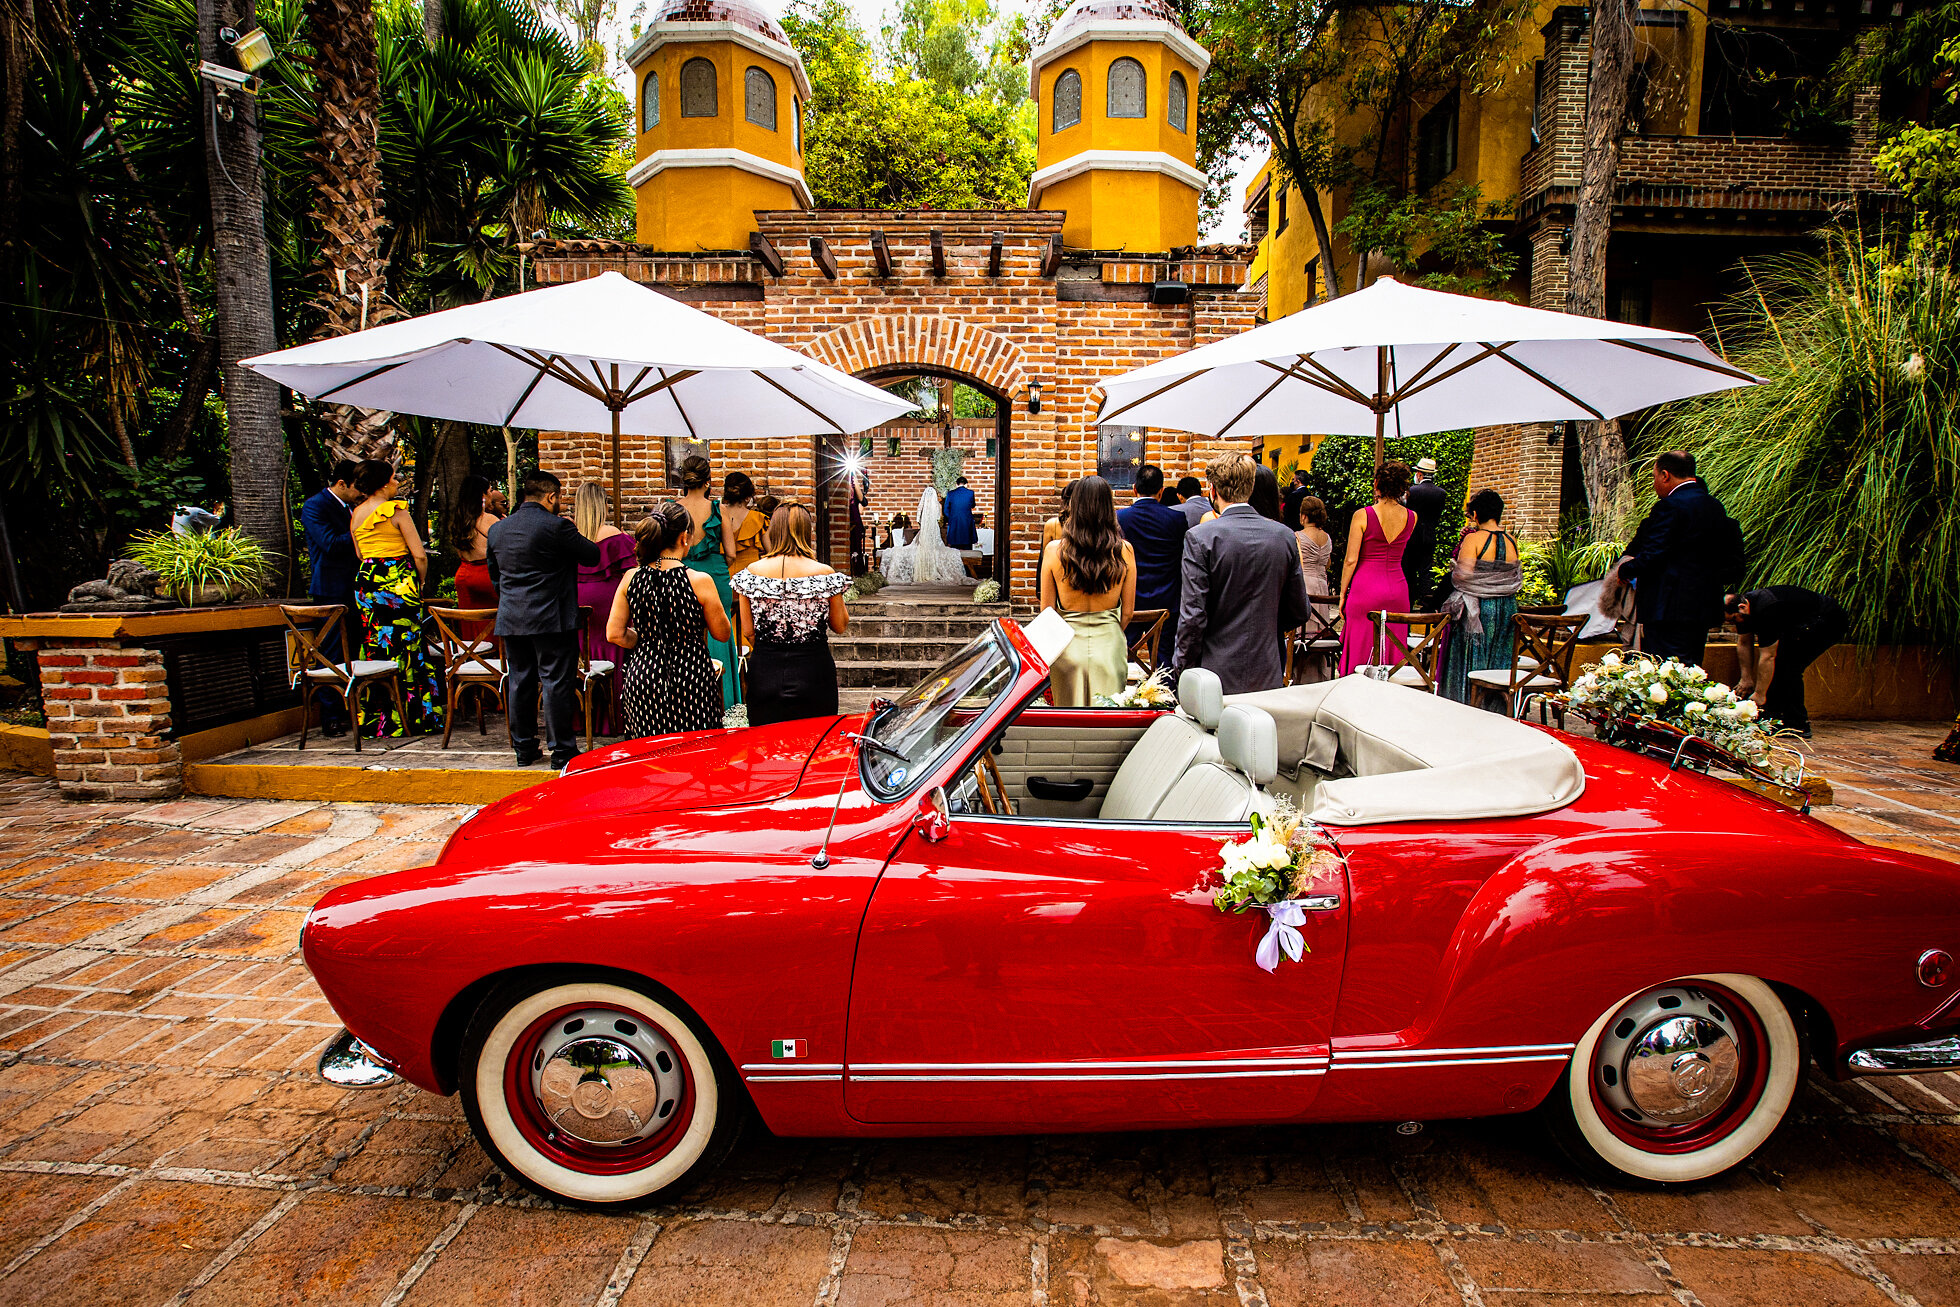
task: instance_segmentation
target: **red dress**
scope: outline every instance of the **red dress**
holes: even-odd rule
[[[1344,675],[1374,661],[1375,624],[1366,615],[1372,611],[1408,612],[1410,602],[1407,582],[1402,569],[1402,557],[1416,521],[1411,512],[1398,538],[1391,542],[1386,538],[1373,505],[1365,508],[1366,522],[1359,559],[1343,609],[1342,641],[1339,670]],[[1390,644],[1383,658],[1392,662],[1400,646],[1406,648],[1407,626],[1391,624],[1388,628]]]
[[[619,736],[623,728],[620,693],[626,653],[606,640],[605,633],[620,580],[636,563],[636,545],[633,535],[623,532],[599,540],[600,563],[578,568],[578,605],[590,610],[581,633],[581,646],[588,660],[611,662],[612,668],[604,701],[603,717],[594,715],[595,732],[609,736]]]

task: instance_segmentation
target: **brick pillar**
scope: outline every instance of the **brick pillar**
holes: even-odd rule
[[[45,708],[58,785],[64,797],[74,799],[169,799],[182,793],[182,757],[176,740],[167,738],[171,719],[162,654],[158,650],[124,646],[114,641],[70,641],[44,644],[38,655]]]

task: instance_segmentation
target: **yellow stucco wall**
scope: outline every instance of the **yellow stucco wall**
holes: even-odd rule
[[[1159,152],[1194,168],[1199,74],[1195,66],[1164,44],[1153,40],[1094,40],[1047,61],[1037,69],[1037,171],[1089,151]],[[1069,244],[1088,248],[1160,251],[1197,242],[1199,191],[1162,173],[1098,170],[1048,185],[1036,199],[1036,207],[1068,211],[1062,238]],[[1139,61],[1145,73],[1145,115],[1140,118],[1112,118],[1107,114],[1109,66],[1124,56]],[[1058,133],[1052,131],[1055,80],[1071,69],[1082,78],[1081,121]],[[1187,88],[1185,130],[1170,125],[1168,114],[1171,73],[1181,73]]]
[[[661,150],[735,149],[801,173],[802,161],[795,121],[802,107],[790,64],[729,41],[671,41],[658,46],[634,67],[636,88],[635,127],[645,126],[644,103],[649,75],[658,74],[659,123],[636,134],[636,163]],[[640,242],[662,250],[743,249],[753,228],[753,210],[802,208],[802,199],[789,184],[728,166],[668,168],[636,186],[636,236]],[[682,67],[694,58],[706,58],[716,70],[716,114],[712,117],[682,117],[680,80]],[[749,122],[745,115],[745,77],[751,66],[769,73],[776,92],[776,128],[772,130]]]

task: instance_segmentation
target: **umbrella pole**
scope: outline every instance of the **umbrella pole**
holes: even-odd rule
[[[616,406],[611,408],[612,425],[611,444],[612,520],[615,527],[623,527],[621,480],[621,409]]]
[[[1385,440],[1384,429],[1385,415],[1379,408],[1375,414],[1374,468],[1378,475],[1385,462]]]
[[[1377,390],[1374,398],[1375,420],[1375,452],[1374,467],[1378,475],[1385,463],[1385,436],[1384,429],[1388,384],[1388,351],[1386,346],[1378,346],[1378,371]]]

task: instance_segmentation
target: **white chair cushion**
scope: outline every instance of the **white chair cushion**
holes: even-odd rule
[[[389,660],[355,660],[351,665],[353,677],[358,678],[390,672],[399,672],[399,665]],[[338,668],[314,668],[308,670],[307,675],[310,679],[340,681],[347,679]]]
[[[460,674],[472,676],[480,675],[501,677],[506,674],[503,662],[499,659],[474,659],[458,666],[457,670]]]
[[[1128,683],[1133,684],[1139,683],[1144,680],[1147,674],[1141,664],[1134,661],[1128,661],[1126,668],[1126,679]]]
[[[1431,687],[1415,667],[1403,666],[1396,669],[1389,677],[1389,683],[1427,690]]]
[[[1193,766],[1218,758],[1218,746],[1209,734],[1190,721],[1174,714],[1164,714],[1132,745],[1110,783],[1097,817],[1106,820],[1148,821],[1183,774]]]
[[[1467,679],[1475,684],[1501,690],[1512,688],[1510,680],[1511,673],[1504,669],[1472,670],[1467,673]],[[1541,689],[1555,687],[1559,684],[1554,678],[1533,675],[1520,681],[1516,688],[1523,689]]]
[[[589,664],[586,674],[588,678],[608,674],[613,670],[614,663],[607,660],[592,660]]]
[[[1220,754],[1224,762],[1235,768],[1257,786],[1271,784],[1278,774],[1278,746],[1276,725],[1271,715],[1262,709],[1245,705],[1234,705],[1223,710],[1217,736]]]
[[[1223,708],[1222,684],[1216,674],[1202,668],[1188,668],[1179,676],[1177,691],[1177,697],[1184,711],[1201,726],[1208,730],[1215,730],[1218,726]]]

